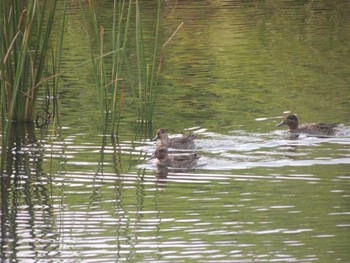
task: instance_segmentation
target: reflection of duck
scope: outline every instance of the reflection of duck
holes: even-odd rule
[[[164,146],[159,146],[161,147],[158,147],[155,153],[155,157],[157,158],[157,164],[158,168],[165,168],[169,167],[176,168],[183,168],[188,169],[193,168],[196,164],[199,157],[196,153],[177,154],[173,155],[169,155],[168,152],[168,148]]]
[[[338,124],[334,123],[309,123],[303,124],[299,126],[299,124],[297,116],[293,114],[290,114],[285,116],[283,121],[277,125],[276,126],[288,125],[290,133],[304,133],[314,135],[335,135]]]
[[[159,146],[164,146],[177,149],[190,149],[194,147],[194,140],[198,136],[191,134],[186,134],[182,135],[182,137],[171,138],[169,139],[166,129],[158,129],[157,132],[156,136],[151,140],[154,141],[158,139],[160,140],[158,143]]]

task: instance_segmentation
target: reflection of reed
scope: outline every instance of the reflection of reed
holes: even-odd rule
[[[34,124],[32,123],[13,123],[10,136],[9,136],[7,156],[4,172],[1,181],[1,237],[2,241],[1,248],[1,258],[5,261],[9,260],[9,254],[12,259],[18,259],[19,245],[23,244],[23,240],[31,240],[27,244],[31,247],[26,249],[34,252],[40,250],[41,256],[48,257],[52,250],[58,249],[53,246],[52,241],[57,239],[54,228],[54,220],[52,204],[52,197],[47,183],[42,180],[44,176],[43,172],[44,150],[36,138]],[[42,229],[45,228],[47,232],[37,232],[38,227]],[[41,243],[36,240],[43,240]]]

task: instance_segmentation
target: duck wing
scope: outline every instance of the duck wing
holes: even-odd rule
[[[197,136],[192,134],[186,134],[181,137],[178,137],[170,139],[170,141],[180,143],[189,143],[193,141],[193,140],[197,138]]]
[[[192,154],[178,155],[174,155],[172,156],[173,160],[174,161],[179,162],[183,162],[194,161],[200,158],[199,157],[196,153],[190,153]]]
[[[195,140],[197,136],[195,135],[183,135],[185,136],[177,137],[169,139],[168,146],[168,147],[178,149],[190,149],[194,147],[194,138]]]
[[[339,126],[338,125],[337,123],[309,123],[311,124],[306,124],[299,128],[301,128],[307,130],[307,133],[313,134],[328,135],[333,135],[335,132],[335,128]]]

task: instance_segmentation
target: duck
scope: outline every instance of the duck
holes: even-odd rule
[[[335,135],[337,130],[338,124],[334,123],[307,123],[299,125],[299,122],[296,114],[289,114],[284,117],[284,118],[282,122],[276,125],[277,127],[281,126],[286,125],[289,127],[289,132],[292,133],[296,134],[303,133],[312,135],[323,136],[330,136]]]
[[[159,146],[165,146],[170,148],[179,149],[193,149],[194,147],[194,141],[197,137],[197,135],[191,134],[184,134],[180,137],[170,138],[168,136],[167,130],[163,128],[159,128],[161,129],[158,129],[156,135],[151,141],[155,141],[159,139],[159,142],[156,144]]]
[[[156,149],[154,156],[157,158],[157,166],[159,169],[164,168],[169,168],[167,167],[175,168],[190,169],[194,167],[197,163],[197,161],[200,157],[196,154],[198,153],[192,153],[194,152],[183,154],[184,153],[179,154],[169,155],[168,152],[168,148],[165,146],[161,146]]]

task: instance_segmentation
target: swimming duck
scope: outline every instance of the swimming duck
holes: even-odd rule
[[[162,128],[157,130],[157,134],[156,135],[152,140],[152,141],[161,140],[157,143],[159,147],[160,146],[165,146],[170,148],[181,149],[190,149],[194,148],[194,140],[198,136],[191,134],[183,134],[182,137],[170,138],[168,137],[167,130]]]
[[[188,169],[193,168],[196,164],[199,157],[196,153],[179,154],[169,155],[168,152],[168,148],[165,146],[162,146],[158,147],[154,155],[157,159],[157,164],[158,168],[165,168],[169,167],[176,168],[184,168]]]
[[[276,126],[288,125],[289,129],[289,132],[294,133],[304,133],[314,135],[321,135],[319,136],[326,135],[335,135],[338,124],[334,123],[309,123],[303,124],[299,126],[298,117],[294,114],[289,114],[285,116],[283,121],[277,125]]]

